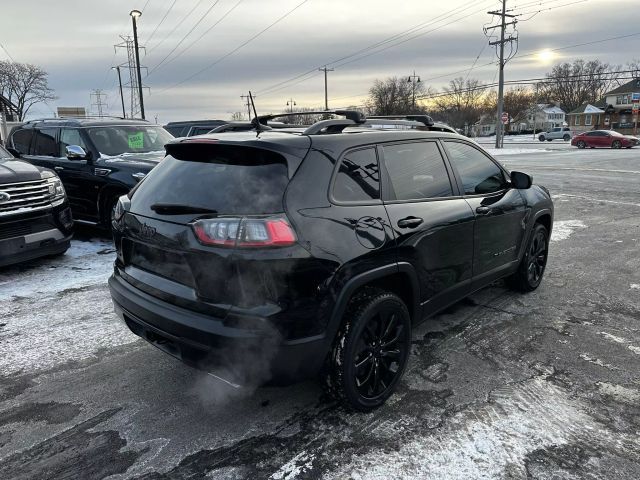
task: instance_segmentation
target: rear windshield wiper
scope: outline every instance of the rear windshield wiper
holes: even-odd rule
[[[219,213],[216,210],[195,206],[177,204],[161,203],[157,203],[150,206],[150,209],[154,211],[159,214],[166,215],[195,214],[215,214]]]

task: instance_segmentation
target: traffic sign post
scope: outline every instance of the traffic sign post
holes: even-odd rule
[[[508,112],[504,112],[502,115],[501,119],[503,124],[505,125],[508,124],[509,120],[509,116]]]
[[[503,112],[501,116],[501,120],[502,124],[506,126],[509,122],[509,113],[507,112]],[[504,126],[501,130],[500,147],[502,148],[504,140],[505,132],[506,128]]]
[[[637,135],[638,113],[639,114],[640,109],[640,105],[639,101],[634,99],[634,102],[632,106],[632,110],[634,129],[634,135]]]

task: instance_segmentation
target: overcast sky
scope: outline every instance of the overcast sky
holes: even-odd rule
[[[116,73],[109,67],[126,62],[126,50],[113,51],[120,35],[132,35],[130,9],[144,9],[139,21],[139,39],[147,49],[140,62],[149,68],[144,84],[151,89],[145,93],[146,118],[160,122],[196,118],[229,118],[232,112],[244,110],[240,96],[250,89],[257,94],[258,113],[283,110],[291,97],[300,107],[318,107],[324,104],[323,74],[315,70],[320,66],[336,67],[329,75],[330,108],[361,104],[372,82],[392,75],[407,76],[415,71],[426,84],[440,90],[451,78],[462,75],[476,63],[469,76],[491,83],[496,77],[495,48],[489,47],[482,27],[492,24],[487,11],[499,8],[497,0],[220,0],[4,0],[0,20],[0,58],[41,65],[50,75],[50,83],[59,99],[49,105],[38,106],[31,116],[49,115],[58,106],[89,106],[91,89],[104,89],[110,114],[121,114]],[[506,67],[507,80],[543,76],[555,62],[597,58],[618,65],[640,57],[640,36],[564,49],[541,56],[533,53],[616,37],[640,33],[640,0],[508,0],[507,7],[523,14],[518,25],[519,53]],[[244,46],[240,46],[282,17],[275,25]],[[128,70],[123,71],[123,80],[128,83]],[[125,92],[125,103],[129,111],[129,98]],[[310,71],[308,77],[293,78]]]

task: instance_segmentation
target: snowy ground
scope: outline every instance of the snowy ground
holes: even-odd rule
[[[130,334],[114,316],[106,284],[114,256],[109,240],[92,231],[82,230],[66,256],[0,270],[0,479],[81,478],[138,479],[241,478],[385,479],[389,478],[480,479],[567,479],[640,478],[640,193],[640,148],[630,151],[553,149],[546,142],[524,152],[497,155],[509,168],[525,171],[551,190],[557,210],[548,269],[542,287],[528,295],[514,294],[497,283],[414,329],[412,361],[397,394],[382,409],[366,415],[347,413],[326,400],[315,383],[239,392],[183,365]]]

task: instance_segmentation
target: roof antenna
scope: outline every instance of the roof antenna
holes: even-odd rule
[[[257,137],[261,131],[263,131],[261,122],[260,121],[258,117],[253,97],[251,91],[248,92],[251,104],[254,114],[254,119],[250,122],[255,126],[257,133]]]

